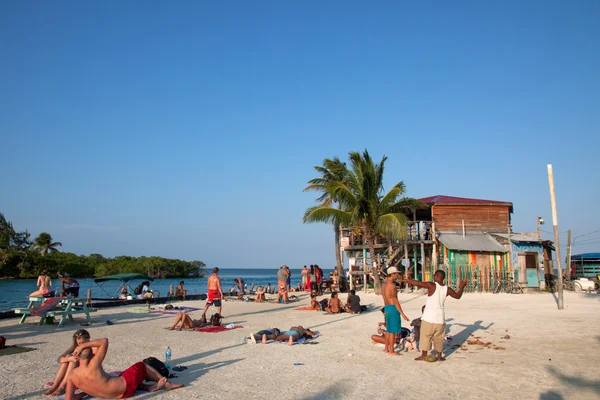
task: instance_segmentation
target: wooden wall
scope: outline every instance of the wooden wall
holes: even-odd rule
[[[462,231],[462,221],[464,221],[466,232],[475,231],[479,232],[483,231],[490,232],[507,232],[507,226],[510,222],[510,215],[509,206],[495,205],[433,205],[431,210],[432,214],[432,219],[435,224],[436,230],[441,231]]]

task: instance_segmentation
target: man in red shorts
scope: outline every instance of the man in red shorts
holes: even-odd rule
[[[104,338],[84,343],[76,347],[72,355],[79,359],[79,367],[73,370],[68,378],[66,390],[66,400],[80,399],[87,395],[99,398],[112,399],[128,398],[134,395],[137,389],[153,392],[162,389],[171,390],[184,386],[180,384],[174,384],[169,382],[154,369],[141,362],[136,363],[117,377],[110,377],[103,369],[102,364],[108,349],[108,339]],[[77,388],[81,389],[83,393],[75,394]],[[148,385],[142,382],[151,381],[156,383]],[[91,348],[96,348],[96,354],[92,352]]]
[[[213,273],[208,279],[208,293],[207,302],[204,308],[203,316],[205,320],[207,309],[212,305],[218,308],[218,314],[222,315],[222,303],[221,299],[223,298],[221,283],[220,279],[218,275],[219,271],[218,267],[213,267]]]

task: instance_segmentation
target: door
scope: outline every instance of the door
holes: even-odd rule
[[[539,287],[539,281],[538,258],[538,253],[525,253],[525,261],[527,281],[527,287]]]

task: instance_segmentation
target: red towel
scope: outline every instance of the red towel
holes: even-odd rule
[[[44,301],[41,305],[31,310],[31,315],[34,316],[41,316],[45,315],[45,313],[51,310],[55,307],[62,301],[62,297],[52,297],[54,298],[49,298]]]
[[[195,330],[198,332],[201,332],[216,333],[220,332],[234,329],[238,328],[242,328],[242,326],[241,325],[237,325],[233,328],[227,328],[224,326],[212,326],[203,328],[199,328]]]

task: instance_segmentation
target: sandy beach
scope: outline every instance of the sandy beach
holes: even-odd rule
[[[453,347],[446,350],[447,361],[434,363],[416,362],[417,352],[402,353],[401,357],[384,356],[382,345],[371,345],[370,335],[375,333],[378,322],[383,320],[379,308],[382,304],[381,298],[372,294],[358,293],[372,311],[358,315],[327,315],[321,312],[293,310],[309,303],[308,295],[301,294],[297,302],[288,304],[224,302],[224,324],[234,323],[244,328],[217,333],[179,332],[165,329],[175,320],[173,315],[130,312],[133,306],[101,310],[93,314],[93,323],[88,329],[93,338],[109,337],[110,347],[104,365],[107,371],[124,369],[150,355],[163,360],[166,347],[171,346],[174,365],[188,366],[174,382],[184,383],[186,387],[170,392],[146,393],[135,398],[232,398],[263,399],[268,398],[307,399],[317,398],[388,399],[581,399],[600,398],[600,384],[596,362],[600,349],[600,295],[566,292],[564,311],[558,311],[553,295],[547,293],[522,295],[465,294],[461,300],[447,299],[446,316]],[[0,357],[0,374],[4,383],[0,387],[0,398],[24,399],[43,398],[44,383],[53,379],[57,368],[56,358],[69,346],[73,332],[81,327],[82,317],[58,330],[55,326],[37,326],[38,318],[31,318],[21,326],[16,319],[0,321],[0,335],[5,336],[8,344],[35,347],[35,351]],[[241,340],[255,331],[273,326],[286,329],[293,325],[304,325],[322,334],[310,344],[289,346],[285,344],[251,345]],[[420,294],[400,294],[400,301],[409,319],[418,317],[426,296]],[[175,304],[201,308],[205,302],[190,301]],[[199,318],[202,311],[193,311],[192,317]]]

